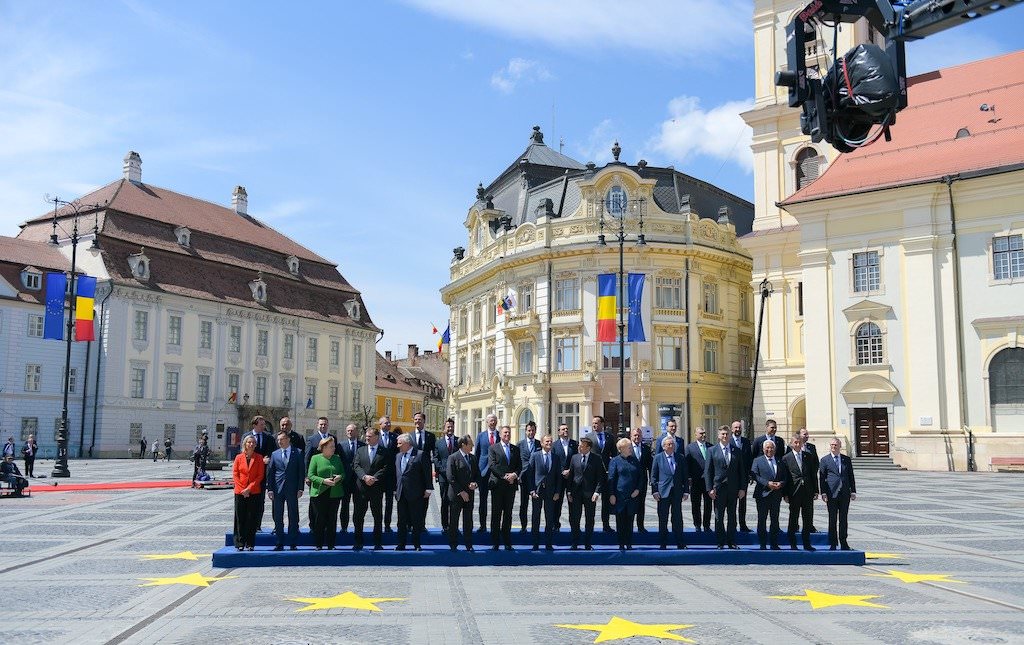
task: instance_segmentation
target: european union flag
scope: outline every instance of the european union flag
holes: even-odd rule
[[[46,285],[45,294],[46,302],[44,322],[43,339],[64,340],[64,323],[65,297],[67,286],[67,277],[64,273],[48,272],[46,276]]]
[[[645,278],[645,274],[633,273],[628,273],[628,296],[629,318],[627,336],[627,342],[646,342],[642,318],[642,296]]]
[[[310,409],[313,408],[313,400],[312,398],[308,398],[306,405],[306,409]]]

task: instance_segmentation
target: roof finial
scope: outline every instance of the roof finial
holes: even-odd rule
[[[485,199],[486,193],[485,189],[481,183],[478,183],[478,186],[476,190],[476,194],[477,200],[481,200]]]
[[[539,125],[536,125],[532,127],[533,132],[530,138],[534,143],[543,144],[544,142],[543,138],[543,134]]]
[[[615,162],[618,162],[621,151],[621,148],[617,140],[613,143],[612,152]]]

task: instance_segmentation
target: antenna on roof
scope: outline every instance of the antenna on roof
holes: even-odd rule
[[[555,134],[556,114],[556,104],[553,100],[552,105],[552,120],[551,129],[550,133],[553,138]]]

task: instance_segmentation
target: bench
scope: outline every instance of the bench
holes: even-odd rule
[[[1004,471],[1012,472],[1015,471],[1024,471],[1024,456],[1011,456],[1007,457],[994,457],[990,458],[990,469],[997,472]]]
[[[4,481],[0,481],[0,497],[14,497],[14,487],[8,482]],[[22,490],[22,497],[31,497],[31,487],[27,487]]]

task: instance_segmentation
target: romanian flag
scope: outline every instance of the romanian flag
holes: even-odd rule
[[[75,312],[75,341],[95,341],[94,322],[94,303],[96,287],[96,277],[83,276],[78,279]]]
[[[450,343],[450,322],[445,331],[439,339],[437,347],[439,354],[442,350],[442,346]]]
[[[432,334],[437,334],[438,332],[437,326],[432,323]]]
[[[617,294],[615,274],[598,274],[597,342],[614,342],[617,336],[616,329]]]

